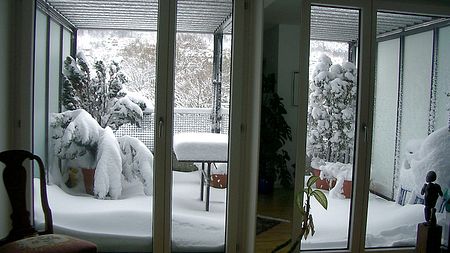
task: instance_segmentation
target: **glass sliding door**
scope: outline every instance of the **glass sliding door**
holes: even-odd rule
[[[176,18],[177,22],[175,45],[175,76],[173,100],[174,109],[173,114],[172,190],[172,252],[225,252],[225,226],[227,190],[229,125],[231,38],[231,23],[232,1],[207,2],[197,1],[178,1]]]
[[[426,182],[426,176],[429,171],[434,171],[437,175],[436,183],[440,185],[443,193],[447,194],[436,199],[436,211],[437,223],[444,227],[443,240],[437,239],[436,245],[448,243],[448,230],[449,218],[446,203],[448,199],[450,176],[448,172],[448,162],[449,154],[446,150],[450,147],[450,141],[448,119],[448,110],[444,105],[448,100],[448,72],[442,68],[446,61],[441,54],[449,51],[448,40],[449,19],[444,17],[404,14],[389,12],[377,12],[377,55],[374,106],[374,126],[372,146],[371,174],[366,237],[366,247],[416,246],[418,224],[424,222],[424,194],[422,188]]]
[[[354,53],[359,46],[359,33],[360,13],[358,9],[317,6],[312,5],[311,10],[311,18],[310,29],[311,33],[310,50],[310,62],[308,107],[306,152],[307,162],[306,166],[307,170],[305,181],[311,176],[320,176],[317,182],[312,185],[313,190],[318,190],[324,193],[329,202],[327,210],[312,196],[310,209],[314,220],[315,234],[302,241],[301,249],[343,249],[348,248],[349,240],[351,206],[353,202],[352,194],[354,163],[354,152],[358,86],[358,69],[355,64],[359,62],[358,55]]]
[[[156,54],[158,1],[145,1],[124,5],[119,1],[111,1],[107,4],[64,1],[47,1],[39,4],[40,8],[58,10],[58,13],[36,11],[35,101],[34,112],[35,152],[42,157],[48,157],[49,183],[47,187],[49,203],[52,209],[55,231],[94,241],[101,252],[151,252],[153,241],[153,158],[155,151],[155,133]],[[40,226],[43,221],[42,213],[37,210],[35,220]],[[40,193],[35,183],[35,195]]]

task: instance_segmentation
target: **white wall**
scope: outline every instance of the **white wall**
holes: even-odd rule
[[[292,131],[292,140],[296,141],[297,123],[297,113],[298,107],[293,105],[293,73],[299,71],[299,42],[300,40],[299,35],[300,31],[299,26],[293,25],[279,25],[278,32],[278,74],[278,85],[277,89],[278,93],[283,99],[284,104],[287,111],[285,118]],[[296,146],[295,142],[287,142],[284,147],[288,152],[291,159],[291,164],[295,163],[296,157]]]
[[[295,25],[283,25],[277,25],[264,31],[264,63],[263,70],[265,75],[274,73],[276,77],[277,81],[276,91],[283,100],[287,113],[284,117],[291,128],[292,134],[292,140],[296,140],[297,120],[297,113],[298,107],[293,105],[293,73],[298,72],[299,66],[298,62],[299,48],[299,27]],[[293,142],[287,142],[283,148],[288,152],[291,159],[288,168],[291,169],[291,165],[295,163],[296,158],[295,151],[296,144]]]
[[[9,91],[8,87],[9,81],[9,61],[10,43],[9,45],[10,14],[11,0],[2,0],[0,3],[0,73],[0,116],[3,120],[0,120],[0,152],[8,148],[9,130],[8,122],[9,122],[9,104],[8,97]],[[9,200],[6,193],[2,179],[0,179],[0,238],[4,238],[10,230],[10,207]],[[0,178],[3,174],[3,163],[0,168]]]

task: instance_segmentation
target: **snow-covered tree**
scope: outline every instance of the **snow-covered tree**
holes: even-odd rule
[[[131,92],[137,92],[149,100],[151,104],[148,104],[154,106],[156,85],[156,72],[156,44],[152,43],[148,40],[138,37],[133,40],[117,53],[124,59],[121,63],[123,72],[127,75],[129,81],[126,85],[126,89]]]
[[[135,124],[139,126],[143,116],[142,110],[145,109],[145,104],[137,104],[130,100],[122,90],[123,85],[127,83],[127,79],[122,72],[118,63],[112,62],[107,68],[102,61],[95,61],[93,68],[95,75],[91,75],[91,71],[88,65],[83,53],[79,52],[74,60],[69,55],[64,62],[63,81],[63,89],[61,101],[64,107],[69,110],[84,109],[104,128],[109,125],[115,131],[122,125],[128,123]]]
[[[311,157],[318,157],[330,161],[338,161],[346,163],[352,161],[354,136],[354,126],[356,106],[356,95],[357,91],[356,82],[356,69],[353,63],[346,62],[341,65],[337,64],[333,65],[331,60],[327,55],[322,55],[315,67],[310,85],[310,89],[308,111],[308,126],[307,149],[307,155]]]

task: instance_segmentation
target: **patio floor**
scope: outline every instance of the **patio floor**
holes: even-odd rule
[[[118,200],[100,200],[88,195],[80,196],[69,195],[53,184],[48,187],[48,197],[53,214],[55,232],[64,233],[93,241],[98,244],[100,251],[117,252],[141,252],[146,249],[150,251],[152,243],[152,197],[143,195],[140,185],[124,185],[122,198]],[[226,191],[222,189],[211,189],[210,213],[204,210],[204,202],[200,201],[200,186],[199,172],[173,172],[174,179],[173,198],[173,251],[201,252],[212,251],[223,252],[225,233],[225,219]],[[369,204],[369,215],[367,243],[370,247],[384,246],[415,245],[416,225],[423,220],[423,205],[411,205],[401,206],[371,194]],[[312,201],[312,212],[315,222],[316,234],[302,242],[302,248],[309,249],[316,248],[347,248],[347,241],[350,200],[346,199],[329,199],[329,208],[325,211],[316,201]],[[43,218],[42,212],[37,204],[36,217],[36,223],[42,226]],[[39,183],[35,179],[35,198],[39,193]],[[277,230],[281,233],[279,224],[261,235]],[[444,221],[444,214],[438,214],[438,220]],[[290,227],[282,222],[282,230]]]

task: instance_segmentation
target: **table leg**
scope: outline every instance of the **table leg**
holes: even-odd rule
[[[201,183],[200,196],[200,200],[203,201],[204,184],[204,168],[205,170],[204,166],[204,162],[202,162],[201,175]]]
[[[210,190],[210,184],[209,182],[210,178],[211,166],[211,162],[208,162],[207,169],[207,173],[206,177],[207,175],[206,190],[206,211],[209,211],[209,206]]]

